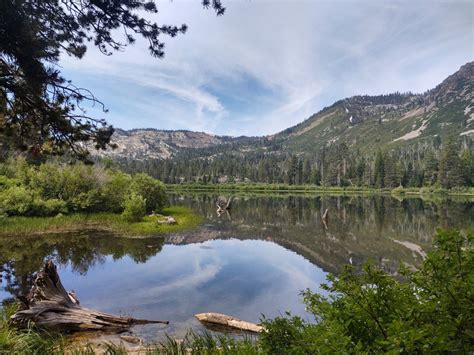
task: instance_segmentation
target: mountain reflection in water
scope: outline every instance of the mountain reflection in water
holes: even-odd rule
[[[425,252],[429,250],[436,228],[457,228],[471,231],[474,225],[473,202],[460,200],[425,201],[418,198],[398,200],[388,196],[331,196],[234,197],[232,211],[217,216],[215,204],[218,195],[200,194],[185,196],[171,195],[171,203],[189,206],[203,215],[207,221],[198,229],[165,237],[128,238],[90,231],[25,238],[13,237],[0,238],[0,269],[2,277],[0,300],[23,295],[29,290],[35,272],[41,268],[45,260],[51,259],[60,266],[60,274],[66,287],[74,289],[83,305],[109,312],[131,314],[144,318],[169,319],[173,324],[166,329],[150,326],[145,327],[138,333],[151,339],[161,332],[181,334],[191,326],[198,326],[191,316],[195,313],[213,311],[227,313],[251,321],[258,321],[262,313],[271,317],[290,309],[296,314],[307,317],[298,292],[307,287],[317,291],[327,272],[337,273],[342,266],[349,263],[358,266],[369,258],[394,275],[401,262],[414,266],[420,263]],[[320,219],[325,209],[329,209],[329,222],[326,228]]]

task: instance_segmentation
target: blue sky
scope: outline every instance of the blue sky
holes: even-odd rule
[[[83,60],[63,57],[61,61],[63,73],[77,85],[91,89],[110,111],[105,115],[95,108],[89,108],[88,114],[104,117],[116,127],[127,129],[135,128],[186,129],[226,135],[262,135],[275,133],[300,122],[312,114],[340,99],[357,94],[379,94],[400,91],[422,92],[433,87],[474,57],[474,1],[397,1],[239,0],[223,0],[227,10],[224,16],[217,18],[211,10],[203,10],[199,0],[158,1],[159,13],[151,18],[162,24],[188,24],[188,32],[175,38],[162,37],[166,44],[166,54],[164,60],[149,57],[146,44],[141,39],[125,50],[107,58],[91,47]]]

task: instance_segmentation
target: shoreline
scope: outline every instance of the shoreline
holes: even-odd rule
[[[37,236],[49,234],[70,233],[89,230],[90,231],[105,232],[134,238],[146,236],[160,236],[194,228],[202,223],[203,218],[187,207],[179,206],[174,205],[164,209],[160,215],[144,217],[142,221],[133,223],[125,221],[120,214],[116,214],[104,212],[98,213],[86,213],[66,215],[59,215],[55,217],[26,217],[22,216],[12,217],[6,217],[0,220],[0,237],[13,236]],[[176,220],[177,224],[160,224],[159,221],[167,216],[173,216]]]
[[[328,187],[313,185],[266,184],[262,183],[244,184],[246,183],[236,183],[233,184],[166,184],[167,190],[171,192],[211,192],[215,191],[236,192],[245,192],[261,194],[275,193],[280,194],[311,194],[360,195],[391,195],[396,197],[411,196],[435,196],[444,197],[453,196],[474,197],[474,188],[468,187],[450,190],[432,187],[412,188],[384,188],[346,187]]]

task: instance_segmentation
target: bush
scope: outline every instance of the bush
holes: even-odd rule
[[[263,348],[272,354],[305,353],[468,353],[474,351],[474,256],[472,235],[463,235],[457,231],[439,231],[435,240],[435,250],[429,254],[418,271],[411,272],[406,268],[402,268],[403,281],[399,281],[371,264],[366,264],[363,273],[356,272],[352,267],[347,267],[338,278],[329,276],[330,285],[323,285],[323,289],[330,292],[328,298],[308,290],[302,293],[308,310],[316,317],[317,324],[305,322],[297,317],[276,319],[262,322],[268,331],[262,334],[260,341]]]
[[[131,189],[133,192],[139,195],[146,199],[146,212],[150,213],[154,211],[160,211],[166,206],[167,200],[166,195],[166,191],[164,185],[160,181],[153,178],[146,174],[140,173],[142,174],[136,174],[133,178]]]
[[[60,214],[67,214],[68,210],[65,201],[60,200],[56,199],[51,199],[47,200],[37,199],[35,202],[33,210],[34,214],[38,216],[54,216]]]
[[[110,175],[109,179],[104,185],[101,190],[102,198],[102,210],[117,213],[121,212],[123,207],[122,206],[126,197],[129,193],[131,183],[132,179],[131,179],[130,175],[119,172],[115,172]]]
[[[10,187],[18,185],[18,183],[16,180],[7,178],[6,176],[2,175],[0,175],[0,191],[10,188]]]
[[[40,197],[38,192],[21,186],[13,186],[0,192],[0,211],[5,214],[11,216],[17,216],[21,215],[28,216],[51,216],[60,213],[67,213],[66,203],[62,200],[54,199],[45,200]]]
[[[132,192],[125,200],[123,204],[124,211],[121,213],[124,219],[129,222],[138,222],[142,220],[146,213],[146,200],[142,196]]]
[[[88,166],[82,164],[68,165],[53,162],[49,162],[38,165],[28,165],[24,159],[16,159],[0,165],[0,209],[6,214],[12,216],[48,216],[60,213],[66,214],[73,212],[108,212],[119,213],[123,211],[125,199],[132,192],[142,197],[145,201],[145,211],[149,213],[153,211],[160,211],[166,204],[167,200],[164,186],[160,181],[156,180],[145,174],[138,174],[133,177],[128,174],[102,167],[100,165]]]
[[[0,209],[8,215],[27,215],[31,214],[33,209],[35,196],[32,191],[20,186],[13,186],[0,192]]]

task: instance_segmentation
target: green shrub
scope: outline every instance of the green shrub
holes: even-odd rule
[[[164,185],[159,181],[145,174],[138,174],[133,177],[128,174],[105,168],[99,165],[87,166],[83,164],[67,165],[56,162],[47,162],[40,165],[28,165],[25,160],[20,158],[16,160],[10,160],[0,165],[0,210],[5,214],[12,216],[50,216],[58,213],[97,212],[108,212],[119,213],[123,211],[125,199],[132,191],[146,200],[145,212],[159,211],[166,205],[167,199]]]
[[[0,192],[0,209],[5,213],[9,215],[27,215],[32,214],[33,210],[35,196],[33,191],[21,186],[13,186]]]
[[[35,199],[33,211],[35,215],[40,216],[54,216],[60,214],[67,214],[68,210],[65,201],[57,199],[41,200],[43,199]]]
[[[115,172],[110,175],[109,179],[104,185],[101,190],[102,194],[103,211],[107,211],[111,212],[118,213],[122,211],[125,198],[129,193],[131,183],[132,179],[131,179],[130,175],[123,173],[119,172]]]
[[[148,175],[141,173],[133,176],[131,191],[141,196],[146,199],[146,212],[150,213],[154,211],[161,211],[165,207],[167,202],[165,186],[158,180],[153,178]]]
[[[18,185],[18,181],[14,180],[16,179],[11,179],[3,175],[0,175],[0,191],[10,188],[10,187]]]
[[[27,216],[51,216],[60,213],[67,213],[67,207],[64,201],[56,199],[45,200],[40,197],[38,192],[21,186],[13,186],[8,189],[0,191],[0,211],[5,214],[11,216],[18,216],[22,215]]]
[[[138,222],[142,220],[146,213],[146,200],[142,196],[133,192],[128,196],[127,196],[123,204],[124,211],[123,209],[122,215],[125,220],[129,222]]]
[[[436,237],[434,251],[429,253],[425,261],[418,271],[412,272],[405,268],[401,270],[404,280],[400,281],[369,263],[365,265],[363,274],[348,266],[338,278],[329,276],[330,285],[323,285],[323,289],[330,293],[327,297],[308,291],[302,292],[308,311],[315,315],[317,323],[304,322],[298,317],[277,319],[262,322],[268,331],[262,334],[260,341],[263,348],[273,354],[302,353],[445,353],[449,352],[468,353],[474,351],[474,255],[472,235],[463,235],[457,231],[439,231]]]

